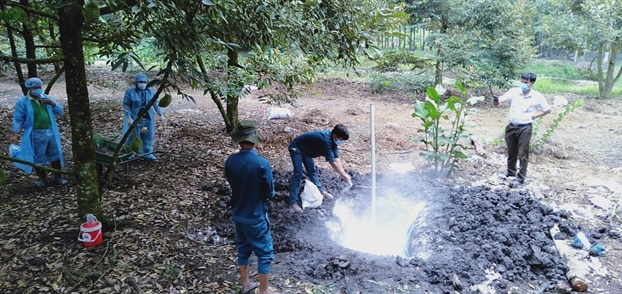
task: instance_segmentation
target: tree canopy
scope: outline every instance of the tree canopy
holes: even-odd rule
[[[176,92],[189,99],[196,99],[183,93],[184,86],[204,89],[220,110],[227,130],[233,129],[238,120],[238,102],[243,86],[248,83],[255,83],[260,87],[282,85],[283,93],[267,99],[278,103],[292,101],[294,85],[312,80],[315,67],[330,60],[348,66],[356,65],[359,51],[372,45],[372,35],[388,23],[384,20],[399,15],[399,10],[388,9],[384,1],[355,0],[337,1],[279,1],[275,0],[187,1],[147,1],[121,0],[97,1],[69,0],[51,1],[39,0],[19,2],[0,0],[1,19],[7,30],[11,54],[0,54],[0,59],[13,63],[21,84],[27,79],[22,73],[21,64],[25,63],[28,69],[27,76],[38,76],[36,64],[55,63],[56,75],[49,85],[64,72],[66,79],[75,173],[77,180],[78,214],[93,213],[104,222],[100,204],[102,190],[97,179],[89,97],[85,72],[85,52],[97,47],[98,55],[110,58],[112,69],[127,69],[131,61],[143,65],[133,49],[144,39],[150,40],[161,60],[158,64],[158,76],[150,85],[159,87],[156,96],[148,103],[153,104],[161,93]],[[105,175],[110,175],[115,164],[111,164]]]
[[[562,1],[553,1],[549,0],[543,5],[547,12],[543,20],[543,30],[549,36],[549,42],[554,45],[561,46],[576,51],[593,50],[599,52],[596,59],[597,69],[595,76],[599,86],[599,97],[608,98],[613,87],[622,74],[622,66],[616,70],[616,61],[622,42],[622,5],[617,1],[591,0],[576,1],[572,0]]]
[[[427,43],[436,50],[435,58],[437,63],[436,70],[436,84],[441,82],[443,69],[451,70],[473,66],[475,70],[474,74],[488,85],[500,87],[507,85],[508,80],[516,78],[517,70],[534,57],[535,51],[532,47],[533,35],[529,14],[535,12],[528,1],[509,1],[505,0],[497,1],[475,0],[470,1],[462,0],[434,0],[430,1],[406,0],[406,11],[410,14],[412,24],[425,23],[430,32]]]

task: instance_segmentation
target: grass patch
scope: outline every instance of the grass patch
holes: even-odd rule
[[[428,87],[432,87],[434,84],[434,76],[427,74],[399,73],[375,73],[369,76],[368,82],[374,93],[380,93],[397,90],[410,93],[420,93],[425,92]]]
[[[538,82],[540,79],[540,77],[553,77],[561,79],[577,80],[584,79],[584,77],[582,77],[575,64],[557,61],[534,60],[531,64],[521,70],[524,72],[531,72],[535,73],[538,77]]]
[[[541,93],[552,94],[563,92],[568,93],[575,93],[586,94],[592,96],[598,96],[599,94],[598,84],[595,82],[580,82],[562,79],[547,77],[541,77],[543,78],[538,78],[533,88]],[[611,94],[612,97],[617,96],[622,96],[622,86],[620,83],[616,83],[613,88]]]

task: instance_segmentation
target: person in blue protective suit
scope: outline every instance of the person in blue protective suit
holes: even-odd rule
[[[135,85],[126,91],[124,97],[124,118],[122,134],[126,133],[131,125],[136,119],[139,112],[146,107],[155,94],[154,90],[147,87],[148,77],[144,73],[140,73],[135,76]],[[144,158],[151,160],[157,160],[153,153],[153,141],[155,133],[155,113],[157,113],[163,124],[166,122],[161,109],[156,101],[153,105],[143,117],[137,125],[126,141],[128,146],[134,136],[139,136],[143,143],[141,154],[148,154]]]
[[[349,139],[349,133],[346,127],[341,124],[337,124],[332,131],[325,130],[305,133],[294,138],[288,147],[294,170],[290,185],[290,191],[289,204],[291,209],[297,212],[303,212],[302,208],[297,204],[304,167],[311,182],[315,184],[325,197],[332,199],[332,195],[323,189],[319,181],[313,159],[320,156],[324,156],[326,160],[331,166],[343,179],[350,186],[352,186],[351,178],[345,171],[339,158],[338,145],[342,142]]]
[[[61,138],[55,117],[62,115],[64,111],[63,107],[59,104],[51,97],[43,93],[41,80],[37,78],[30,78],[25,82],[25,86],[28,90],[27,95],[20,98],[16,103],[14,112],[12,129],[11,144],[16,144],[18,136],[22,129],[24,130],[17,158],[43,166],[43,165],[50,164],[52,168],[59,170],[64,166],[64,162],[62,153]],[[39,178],[36,185],[40,188],[44,188],[47,183],[47,179],[46,170],[35,168],[35,171]],[[61,177],[60,173],[54,173],[53,182],[62,185],[66,185],[67,181]],[[16,166],[29,175],[32,171],[32,166],[15,163]]]
[[[231,208],[236,230],[236,241],[238,265],[242,283],[242,293],[248,293],[255,289],[258,285],[250,282],[248,272],[249,259],[253,251],[258,259],[259,293],[268,293],[268,277],[274,256],[270,225],[267,213],[267,201],[274,198],[275,192],[270,162],[265,158],[259,155],[255,149],[255,144],[262,141],[253,122],[249,121],[241,121],[230,135],[235,142],[239,144],[241,148],[239,152],[228,157],[225,163],[225,175],[232,189],[232,194],[229,204]]]

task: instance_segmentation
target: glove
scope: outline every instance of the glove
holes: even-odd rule
[[[10,138],[10,143],[13,144],[17,143],[17,139],[18,135],[17,133],[13,133]]]
[[[348,189],[352,187],[353,185],[353,183],[350,176],[348,175],[347,174],[345,179],[347,183],[347,187]]]
[[[132,118],[128,118],[127,120],[128,124],[129,125],[133,124],[134,120]]]
[[[160,119],[163,125],[167,124],[166,123],[166,119],[163,114],[162,116],[161,114]]]

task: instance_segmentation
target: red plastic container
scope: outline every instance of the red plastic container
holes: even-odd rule
[[[78,238],[79,241],[84,243],[84,246],[89,247],[96,246],[101,244],[103,238],[101,228],[101,223],[93,217],[95,221],[88,223],[90,222],[83,223],[80,228],[80,234]]]

